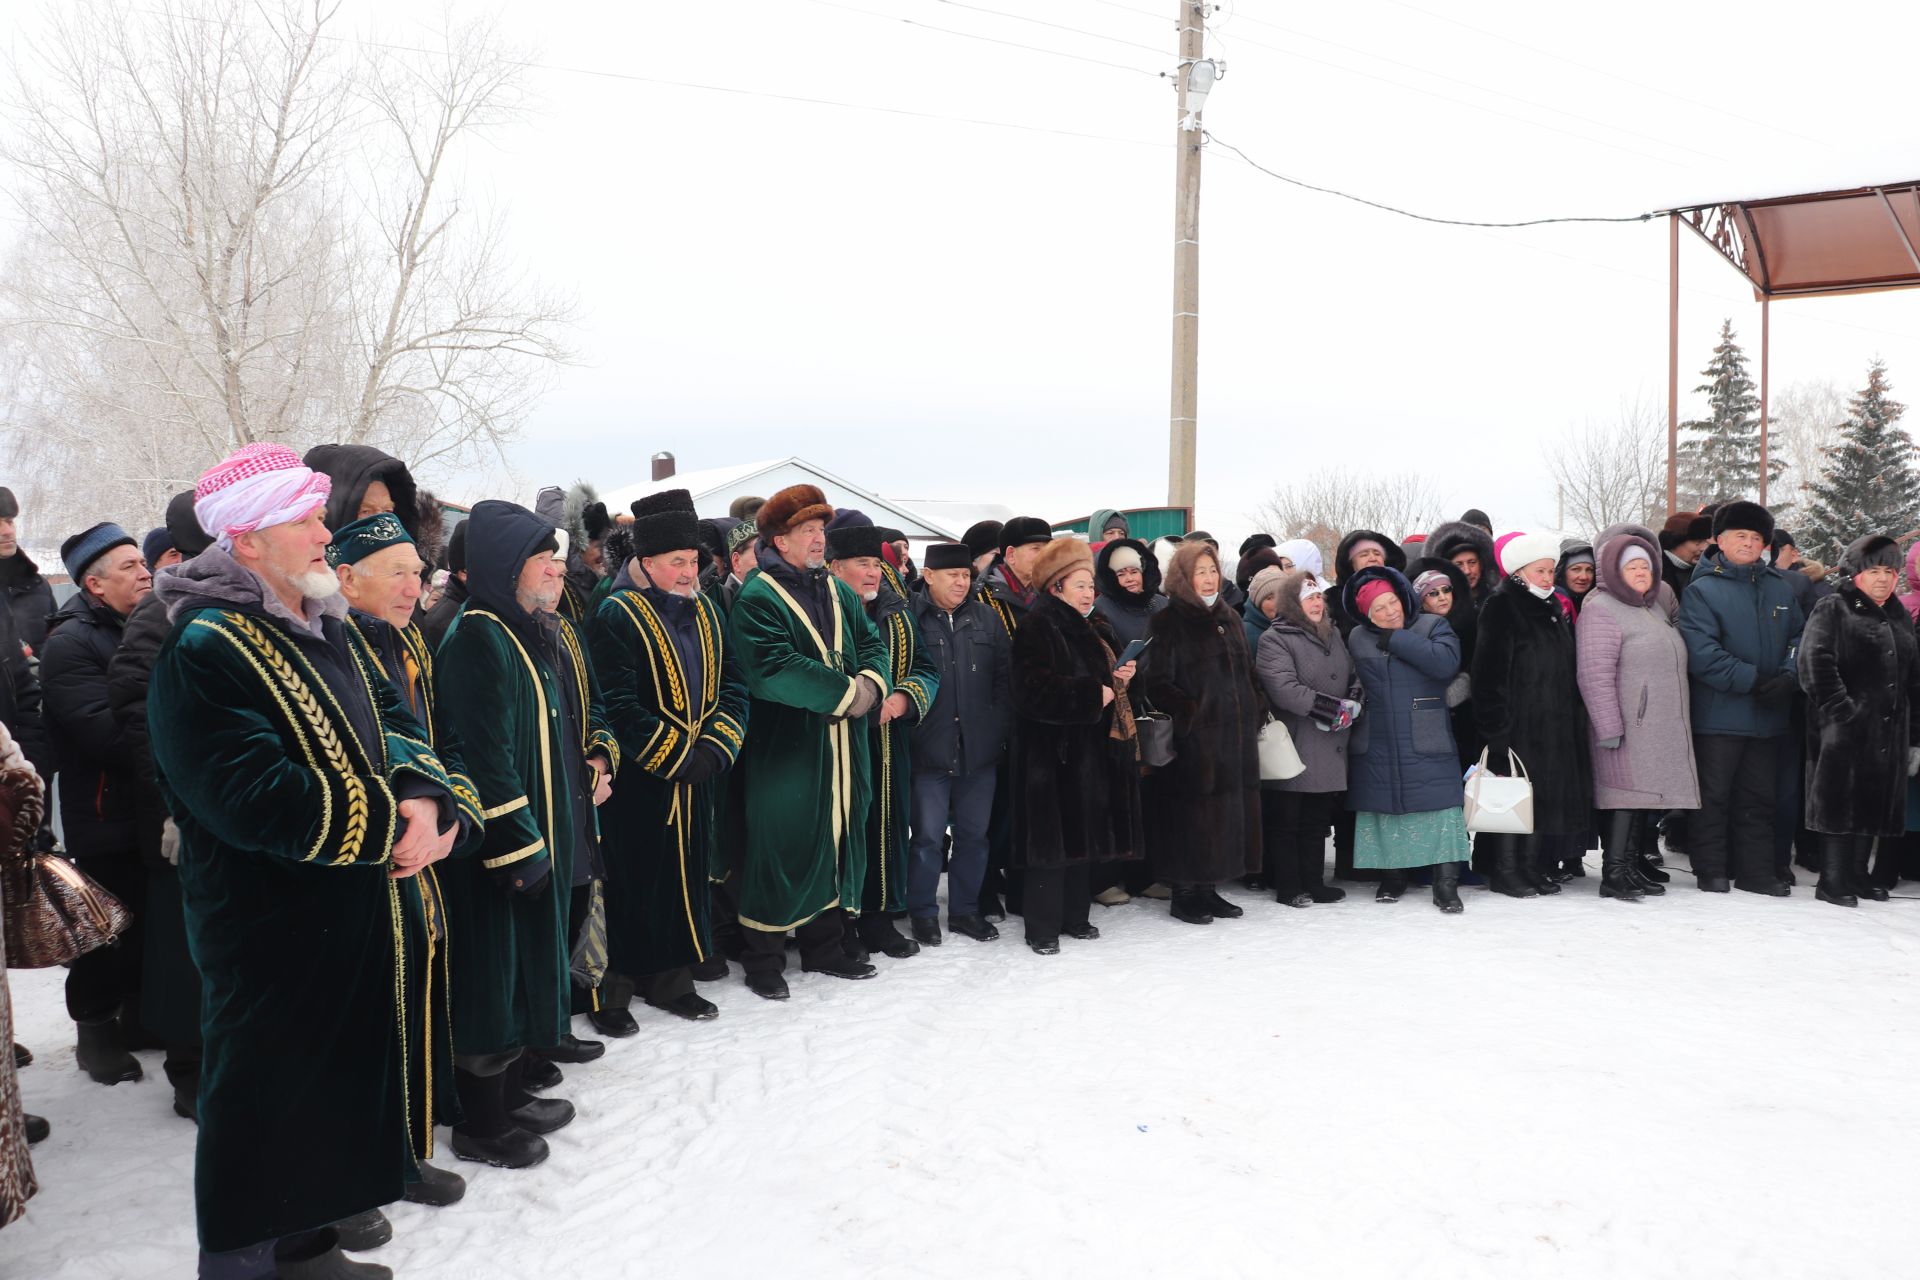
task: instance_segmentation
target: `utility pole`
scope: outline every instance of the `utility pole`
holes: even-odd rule
[[[1196,482],[1199,261],[1199,204],[1203,134],[1198,127],[1198,110],[1215,75],[1214,65],[1204,62],[1206,0],[1177,0],[1179,53],[1177,76],[1178,103],[1174,270],[1173,342],[1168,502],[1173,506],[1190,508],[1195,504]],[[1198,89],[1193,109],[1189,109],[1189,91]],[[1200,84],[1193,83],[1197,68],[1203,67]]]

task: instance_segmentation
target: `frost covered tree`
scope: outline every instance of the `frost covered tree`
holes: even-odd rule
[[[1590,422],[1548,438],[1543,450],[1555,491],[1552,495],[1557,511],[1555,525],[1596,532],[1622,520],[1658,527],[1664,519],[1666,468],[1666,428],[1661,414],[1642,398],[1623,403],[1615,422]]]
[[[1813,486],[1811,503],[1800,535],[1811,555],[1833,564],[1851,541],[1867,533],[1881,533],[1903,540],[1920,525],[1920,471],[1915,470],[1915,444],[1906,430],[1898,425],[1906,406],[1891,399],[1885,364],[1877,359],[1870,365],[1867,386],[1852,398],[1850,417],[1838,442],[1829,448],[1820,480]]]
[[[1719,342],[1703,375],[1708,380],[1694,390],[1709,397],[1708,417],[1681,423],[1678,458],[1680,499],[1683,507],[1758,497],[1761,468],[1760,403],[1742,348],[1736,343],[1730,319],[1724,321]],[[1785,469],[1782,460],[1769,458],[1770,483]]]
[[[1303,473],[1275,490],[1257,510],[1258,526],[1281,541],[1302,537],[1319,545],[1330,568],[1339,542],[1346,533],[1356,529],[1374,529],[1397,539],[1432,528],[1440,519],[1441,502],[1430,481],[1417,471],[1392,472],[1334,469]]]
[[[359,42],[337,30],[335,0],[187,0],[153,7],[84,0],[50,12],[46,34],[8,71],[8,134],[0,148],[22,229],[0,273],[0,409],[10,474],[30,478],[22,498],[57,526],[113,516],[140,528],[154,522],[167,497],[236,445],[270,440],[301,449],[326,440],[377,445],[424,473],[488,460],[513,436],[564,350],[571,305],[526,282],[506,251],[501,225],[459,189],[461,153],[522,115],[524,66],[483,22],[453,27],[416,49]]]

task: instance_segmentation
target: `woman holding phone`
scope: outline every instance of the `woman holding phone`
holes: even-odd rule
[[[1208,542],[1189,540],[1176,549],[1165,578],[1170,605],[1152,617],[1139,682],[1145,704],[1172,719],[1175,754],[1171,763],[1150,775],[1144,787],[1149,861],[1156,878],[1172,887],[1171,915],[1190,924],[1210,924],[1215,917],[1239,917],[1243,909],[1219,896],[1218,885],[1262,870],[1262,854],[1257,736],[1264,717],[1264,700],[1252,669],[1243,619],[1223,598],[1218,556]]]

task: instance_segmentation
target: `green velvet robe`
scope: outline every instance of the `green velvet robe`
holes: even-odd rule
[[[799,603],[770,575],[756,570],[743,585],[729,617],[729,641],[751,697],[749,715],[753,730],[738,761],[746,798],[740,814],[739,865],[734,881],[742,926],[782,933],[844,903],[857,905],[865,873],[867,816],[872,778],[865,727],[845,719],[858,673],[869,673],[889,693],[886,649],[850,587],[831,578],[832,634],[822,637]]]
[[[435,865],[397,882],[402,901],[408,955],[422,957],[430,999],[409,1002],[408,1044],[418,1044],[432,1083],[433,1113],[437,1124],[454,1125],[462,1119],[453,1075],[450,992],[451,966],[444,892],[440,878],[443,866]],[[457,784],[471,798],[472,816],[479,821],[478,797],[454,746],[438,733],[432,692],[433,662],[430,647],[417,624],[390,631],[402,647],[403,656],[397,670],[357,616],[349,614],[349,624],[365,646],[368,661],[400,697],[404,705],[425,730],[426,741]],[[478,830],[454,850],[457,857],[479,848]]]
[[[938,690],[938,671],[921,642],[904,590],[893,588],[900,602],[879,618],[876,626],[886,645],[888,677],[894,692],[908,696],[910,712],[881,726],[877,711],[868,717],[874,794],[867,824],[867,866],[858,912],[904,912],[911,804],[910,732],[932,704]],[[887,564],[884,572],[889,585],[901,583],[897,573]]]
[[[732,765],[746,740],[747,694],[725,640],[725,622],[716,603],[703,593],[694,598],[702,662],[701,687],[692,688],[668,628],[642,591],[622,588],[601,602],[588,630],[590,653],[603,696],[607,722],[624,750],[629,766],[601,811],[610,969],[626,976],[651,975],[705,961],[712,952],[709,870],[717,840],[716,799],[728,784],[729,771],[695,784],[671,780],[697,744],[706,743]]]
[[[454,1051],[474,1056],[557,1044],[570,1027],[569,911],[576,849],[564,753],[601,754],[618,770],[619,746],[607,728],[593,674],[571,625],[560,617],[558,635],[565,658],[556,672],[541,653],[529,649],[497,614],[470,602],[438,650],[434,680],[438,715],[478,792],[487,826],[484,842],[473,856],[450,861],[442,878],[451,928]],[[585,714],[577,737],[563,736],[562,680],[570,683]],[[542,861],[551,862],[549,881],[536,895],[513,892],[508,883]]]
[[[445,1019],[430,1007],[446,990],[429,982],[427,957],[411,945],[402,883],[388,876],[399,817],[395,789],[414,779],[444,790],[479,831],[478,800],[463,779],[449,774],[351,630],[351,649],[383,736],[363,744],[333,694],[290,636],[262,615],[199,607],[182,613],[157,660],[149,688],[150,735],[158,780],[181,835],[180,874],[189,944],[203,979],[203,1052],[195,1200],[202,1248],[222,1252],[317,1227],[397,1199],[432,1147],[433,1056],[416,1036]]]

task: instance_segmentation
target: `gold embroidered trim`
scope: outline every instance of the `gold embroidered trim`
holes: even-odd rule
[[[532,844],[498,857],[483,859],[482,864],[485,869],[491,870],[506,866],[536,855],[547,848],[545,840],[536,840]]]
[[[514,812],[529,805],[529,800],[527,796],[523,795],[511,801],[501,805],[480,810],[482,818],[488,820],[500,817]]]

